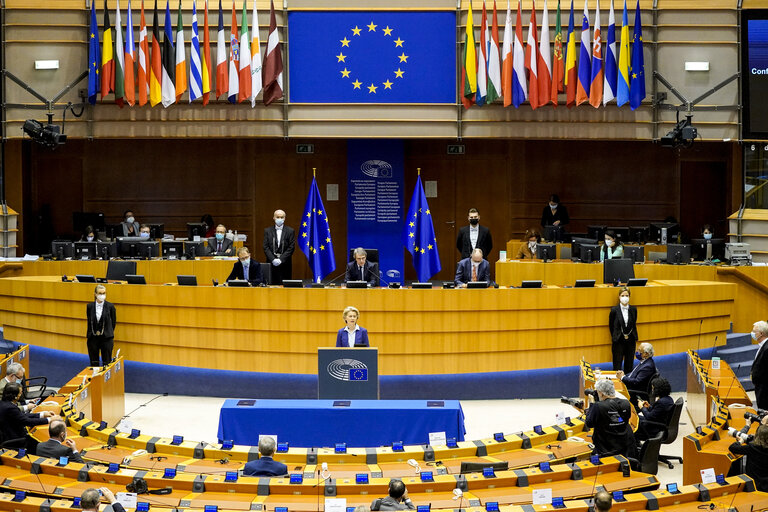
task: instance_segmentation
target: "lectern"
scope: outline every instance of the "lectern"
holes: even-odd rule
[[[318,399],[379,399],[378,353],[378,349],[374,347],[358,348],[318,348]]]

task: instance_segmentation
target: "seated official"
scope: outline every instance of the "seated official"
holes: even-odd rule
[[[595,512],[607,512],[611,510],[612,504],[612,495],[604,490],[602,490],[595,494],[594,499],[594,507]]]
[[[491,282],[490,271],[490,265],[488,261],[483,258],[483,253],[481,249],[477,248],[472,251],[470,258],[463,259],[458,263],[455,278],[455,283],[457,287],[466,287],[467,283],[481,281]]]
[[[64,421],[60,420],[52,420],[49,425],[49,439],[41,443],[37,446],[36,455],[43,457],[57,459],[63,456],[68,457],[70,462],[84,463],[82,458],[77,449],[75,442],[71,439],[67,439],[67,430]]]
[[[541,220],[541,224],[542,228],[546,228],[546,226],[558,226],[562,228],[569,223],[569,216],[566,207],[560,203],[560,200],[557,194],[552,194],[547,205],[543,208]]]
[[[754,480],[758,491],[768,492],[768,425],[762,424],[758,426],[754,439],[753,439],[744,444],[738,441],[732,443],[729,447],[729,451],[734,454],[741,455],[746,455],[746,466],[745,470],[746,474]]]
[[[618,240],[616,233],[612,230],[606,230],[604,237],[604,243],[600,250],[600,261],[602,262],[608,259],[618,259],[623,258],[623,246],[620,240]]]
[[[642,405],[639,416],[639,424],[638,429],[635,435],[638,441],[643,441],[655,436],[660,432],[664,430],[664,426],[668,424],[674,411],[675,405],[673,398],[670,396],[671,390],[670,383],[664,377],[656,377],[651,384],[652,387],[651,394],[656,400],[651,404],[645,400]]]
[[[106,487],[102,487],[98,489],[94,488],[89,488],[82,492],[80,505],[83,512],[99,512],[101,498],[102,496],[108,501],[112,508],[113,512],[125,512],[124,508],[118,501],[110,489]]]
[[[0,432],[3,440],[7,441],[15,439],[24,439],[23,443],[20,443],[20,447],[26,447],[31,453],[35,453],[35,449],[38,443],[34,439],[27,435],[26,428],[46,424],[55,419],[62,419],[49,411],[45,411],[38,413],[26,413],[21,411],[19,407],[19,400],[21,399],[22,391],[21,387],[17,382],[7,384],[3,390],[2,397],[0,401]]]
[[[336,347],[369,347],[368,330],[356,324],[360,316],[358,308],[347,306],[343,312],[343,316],[346,326],[338,331],[336,345]]]
[[[276,450],[276,442],[274,438],[269,436],[264,436],[259,440],[258,447],[260,455],[259,459],[248,462],[244,467],[243,472],[243,476],[263,476],[267,477],[288,475],[288,470],[285,464],[273,460],[273,456]]]
[[[518,250],[515,259],[536,259],[536,254],[537,246],[541,239],[540,233],[532,228],[526,231],[526,233],[522,243],[518,246]]]
[[[235,280],[245,280],[250,282],[251,286],[257,286],[263,283],[263,280],[260,263],[251,259],[248,247],[242,247],[237,250],[238,261],[234,263],[233,268],[226,281]]]
[[[353,250],[354,261],[348,263],[346,268],[345,277],[345,283],[349,281],[367,281],[369,287],[379,287],[379,270],[378,263],[373,263],[367,260],[367,253],[361,246]]]
[[[127,237],[139,237],[140,224],[136,221],[132,210],[126,210],[124,213],[124,221],[121,222],[122,236]]]
[[[142,224],[140,227],[139,233],[139,237],[146,240],[150,240],[151,238],[151,230],[150,226],[146,224]]]
[[[233,241],[226,236],[226,227],[220,223],[216,228],[214,237],[208,239],[208,244],[207,248],[209,256],[233,256],[234,254]]]
[[[15,382],[19,384],[22,388],[22,397],[19,401],[19,407],[22,412],[28,412],[36,406],[37,401],[27,402],[24,396],[24,388],[23,384],[25,373],[24,366],[16,362],[10,362],[6,368],[6,376],[2,379],[0,379],[0,395],[7,384]]]
[[[389,485],[389,493],[387,497],[374,500],[371,506],[371,511],[387,511],[410,510],[417,509],[409,498],[407,489],[403,481],[399,479],[391,479]]]
[[[90,225],[85,228],[81,237],[79,241],[84,242],[92,242],[105,241],[106,237],[101,233],[97,231]]]
[[[635,357],[639,362],[628,375],[621,370],[617,371],[616,376],[619,379],[625,384],[630,394],[630,401],[635,405],[638,395],[633,391],[640,391],[644,393],[648,390],[651,379],[654,377],[657,371],[653,358],[654,352],[653,346],[649,343],[641,343],[638,350],[635,353]]]
[[[599,380],[595,387],[600,400],[592,404],[586,412],[586,425],[593,430],[592,439],[594,446],[593,453],[603,456],[612,455],[622,455],[630,457],[634,456],[635,450],[635,442],[633,433],[629,423],[631,415],[631,403],[627,400],[616,397],[615,387],[611,380]]]

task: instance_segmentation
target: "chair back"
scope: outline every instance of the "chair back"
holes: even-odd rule
[[[639,471],[651,474],[656,475],[658,471],[658,464],[660,448],[664,437],[664,432],[662,431],[655,436],[648,439],[642,446],[638,457],[639,463]]]
[[[681,415],[684,403],[683,397],[679,397],[675,402],[675,406],[668,425],[666,437],[663,442],[665,444],[670,444],[674,442],[678,434],[678,429]]]
[[[266,263],[260,262],[260,264],[262,275],[263,282],[266,284],[272,284],[271,273],[271,263]],[[276,283],[279,284],[281,283]]]
[[[108,262],[106,280],[126,280],[126,275],[136,275],[136,261],[129,261],[111,260]]]

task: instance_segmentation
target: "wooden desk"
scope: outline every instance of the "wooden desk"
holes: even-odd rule
[[[25,378],[30,378],[29,359],[29,345],[22,345],[14,351],[6,355],[0,361],[0,379],[5,378],[7,371],[7,365],[14,362],[21,363],[25,370]]]
[[[694,426],[701,426],[711,421],[713,409],[717,411],[714,398],[719,398],[725,406],[736,404],[741,404],[745,406],[751,406],[752,402],[728,363],[722,360],[720,362],[720,369],[712,369],[712,360],[701,360],[691,349],[688,353],[687,376],[687,408]]]
[[[625,384],[621,380],[616,377],[616,372],[610,371],[600,371],[599,377],[588,362],[582,360],[580,366],[581,369],[579,395],[584,401],[585,412],[590,404],[590,397],[585,394],[585,389],[595,389],[596,381],[600,379],[608,379],[613,381],[617,397],[629,400],[629,394]],[[637,431],[639,423],[639,418],[634,406],[631,409],[631,416],[629,422],[633,431]]]

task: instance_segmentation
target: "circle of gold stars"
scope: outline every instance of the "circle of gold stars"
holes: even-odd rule
[[[327,229],[327,235],[324,242],[320,239],[318,247],[313,246],[309,234],[310,227],[309,222],[314,212],[314,214],[322,218],[322,219],[328,227],[328,220],[326,215],[323,211],[313,208],[311,212],[306,213],[307,220],[303,221],[301,226],[300,235],[302,238],[305,245],[312,254],[316,254],[318,250],[322,251],[326,251],[326,244],[331,244],[331,235],[329,226]]]
[[[391,40],[396,48],[401,48],[401,54],[396,56],[397,62],[396,61],[397,69],[393,71],[393,76],[387,77],[385,81],[380,83],[372,82],[368,85],[361,82],[357,76],[353,75],[353,71],[348,69],[346,60],[348,56],[343,53],[345,48],[349,48],[356,37],[362,38],[362,34],[376,33],[377,29],[385,37],[393,38],[392,33],[394,29],[387,26],[380,29],[372,20],[369,25],[364,25],[362,29],[357,25],[351,29],[350,40],[346,36],[340,40],[341,48],[340,53],[336,55],[337,63],[344,66],[340,71],[341,77],[349,79],[353,89],[362,89],[367,88],[369,94],[376,94],[379,89],[383,91],[392,90],[392,86],[400,79],[404,77],[405,72],[404,68],[408,61],[409,56],[405,52],[404,44],[406,42],[399,37]],[[363,30],[367,27],[367,31]],[[390,80],[391,77],[394,81]]]

